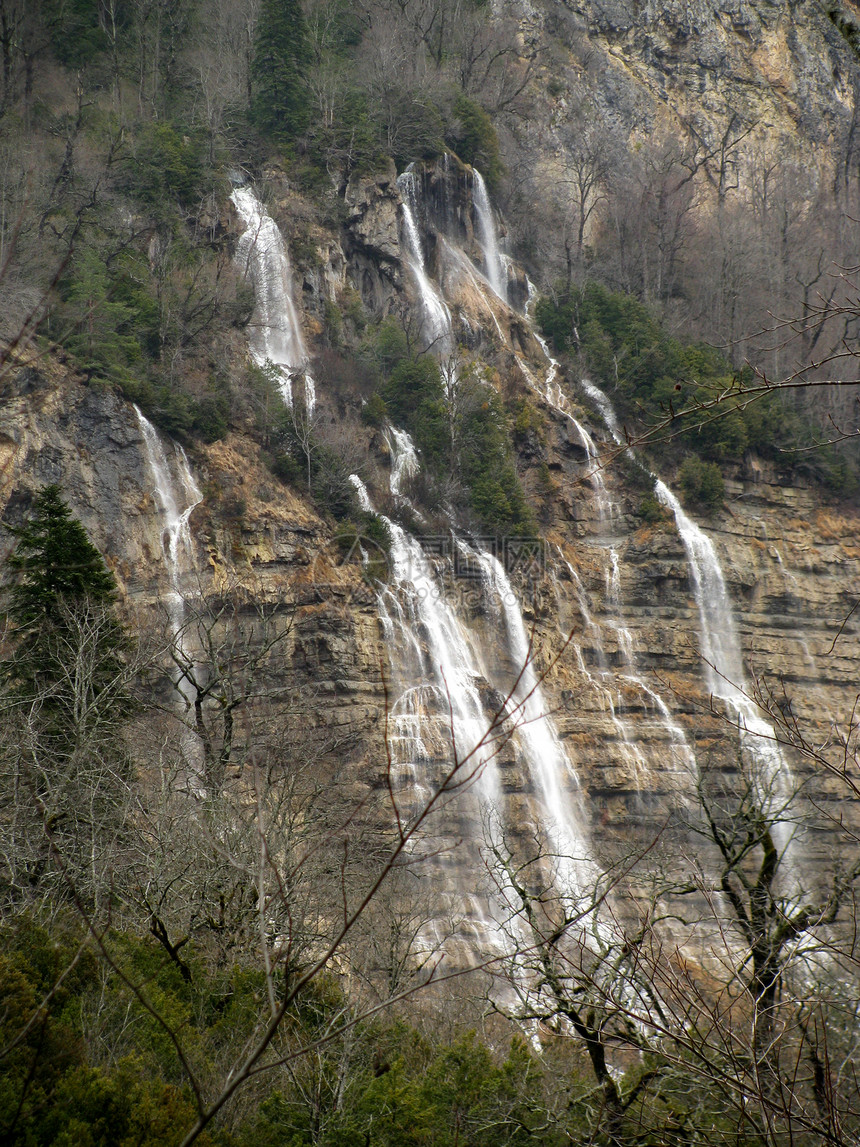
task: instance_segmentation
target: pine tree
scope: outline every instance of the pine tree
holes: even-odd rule
[[[21,527],[6,527],[17,539],[17,546],[5,563],[16,577],[8,593],[7,617],[12,624],[13,649],[11,657],[0,665],[0,679],[19,697],[43,696],[46,711],[61,712],[79,703],[81,689],[93,697],[121,675],[123,650],[128,640],[112,609],[117,597],[116,585],[99,552],[63,500],[59,486],[50,484],[36,496],[31,519]],[[90,679],[69,684],[74,660],[81,657],[82,645],[86,647],[86,667]]]
[[[291,141],[308,127],[310,115],[309,92],[305,73],[311,57],[306,21],[299,0],[263,0],[258,23],[252,69],[253,95],[251,109],[252,118],[257,127],[283,142]]]
[[[5,565],[14,578],[6,592],[9,654],[0,664],[0,833],[14,842],[14,854],[6,846],[0,868],[0,896],[19,901],[65,898],[72,888],[79,904],[85,900],[93,906],[109,893],[108,870],[122,850],[126,835],[125,806],[131,769],[124,734],[131,709],[132,645],[114,612],[117,595],[114,579],[80,522],[73,517],[56,485],[47,486],[36,496],[30,521],[10,529],[18,543]]]

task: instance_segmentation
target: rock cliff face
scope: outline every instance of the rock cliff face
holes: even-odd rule
[[[729,775],[736,764],[738,739],[730,707],[710,700],[695,587],[687,553],[671,515],[646,525],[639,513],[641,478],[623,459],[600,466],[616,450],[599,411],[575,378],[560,376],[536,338],[524,309],[530,287],[521,271],[509,268],[506,306],[482,276],[472,173],[450,161],[420,168],[427,271],[445,298],[458,339],[537,408],[541,425],[520,438],[520,474],[542,522],[542,564],[513,574],[523,618],[533,633],[536,666],[546,672],[545,697],[573,769],[564,776],[598,859],[652,840],[670,808],[691,799],[697,771],[710,765]],[[397,675],[376,587],[368,582],[360,561],[344,561],[330,522],[265,467],[253,438],[237,433],[189,457],[203,496],[190,515],[194,558],[182,572],[184,587],[210,596],[239,584],[249,601],[288,615],[293,626],[281,656],[298,689],[310,694],[319,738],[367,784],[377,783],[385,763],[383,682]],[[847,137],[854,95],[845,85],[840,41],[814,5],[803,8],[734,6],[715,13],[690,3],[643,13],[624,4],[546,5],[531,11],[550,39],[563,24],[568,76],[588,67],[599,73],[598,96],[630,136],[650,130],[666,108],[680,117],[725,116],[727,83],[746,122],[773,123],[779,132],[800,130],[821,149]],[[729,478],[725,509],[703,526],[716,544],[738,626],[748,689],[759,680],[819,746],[852,714],[860,655],[856,618],[850,616],[860,573],[859,513],[855,506],[824,506],[813,489],[786,487],[753,459]],[[128,608],[156,617],[171,584],[164,551],[164,508],[133,407],[109,392],[89,389],[51,358],[22,362],[9,381],[0,434],[0,509],[6,521],[18,521],[38,485],[56,480],[118,577]],[[327,302],[353,289],[373,314],[416,312],[417,290],[401,240],[401,196],[393,170],[373,178],[354,178],[345,189],[344,231],[314,233],[318,262],[300,274],[309,343]],[[475,683],[489,714],[499,701],[489,682],[516,679],[515,648],[487,603],[459,592],[450,570],[444,576],[464,625],[486,649],[486,676]],[[513,754],[502,760],[502,784],[513,824],[534,818],[535,785]],[[828,800],[828,784],[787,749],[786,770],[817,799]],[[550,163],[569,97],[557,94],[537,148]],[[384,491],[392,458],[376,435],[369,484],[375,499]],[[826,841],[806,840],[800,845],[811,872],[826,855]],[[330,422],[341,417],[342,397],[319,394],[321,411]],[[291,200],[284,195],[274,213],[287,225]],[[809,119],[808,108],[827,104],[828,116]],[[601,64],[587,58],[587,44],[605,53]],[[165,443],[175,478],[178,455]]]
[[[752,130],[774,151],[787,142],[829,164],[849,139],[855,106],[854,62],[825,5],[808,0],[803,3],[693,3],[645,4],[624,1],[543,3],[523,5],[522,20],[552,53],[545,75],[550,87],[550,110],[537,135],[548,141],[579,113],[584,97],[600,118],[632,142],[674,122],[692,127],[710,142],[716,142],[730,123]]]
[[[260,461],[259,448],[248,438],[232,436],[192,455],[191,466],[204,495],[189,518],[194,552],[180,569],[180,590],[192,604],[237,592],[252,627],[258,614],[288,625],[290,632],[278,655],[277,671],[285,676],[302,704],[313,709],[319,744],[343,760],[374,760],[381,748],[381,654],[374,595],[362,580],[360,565],[342,562],[330,528],[309,505],[272,476]],[[6,402],[0,444],[2,520],[14,523],[22,517],[35,490],[50,482],[59,482],[70,505],[100,549],[117,578],[132,625],[163,634],[168,625],[170,592],[174,587],[168,560],[164,501],[151,465],[140,423],[132,406],[109,392],[91,390],[53,362],[38,359],[18,371],[13,383],[16,393]],[[185,506],[175,446],[163,438],[169,474],[180,512]],[[2,537],[2,554],[8,553],[11,537]]]

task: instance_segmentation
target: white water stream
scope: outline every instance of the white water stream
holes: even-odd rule
[[[547,835],[560,892],[575,899],[596,886],[600,874],[591,854],[588,832],[583,824],[574,794],[579,792],[579,782],[545,702],[540,679],[535,670],[534,648],[527,634],[517,596],[504,568],[495,556],[485,551],[475,551],[475,557],[483,572],[486,587],[501,616],[508,650],[517,679],[508,689],[517,715],[516,739],[519,743],[536,793],[540,799],[541,830]]]
[[[773,728],[761,715],[760,709],[746,691],[740,641],[721,566],[713,543],[683,509],[678,499],[665,483],[658,480],[654,488],[658,500],[672,512],[686,551],[700,623],[701,653],[703,659],[706,685],[712,696],[723,700],[737,725],[742,749],[753,768],[752,780],[757,789],[757,795],[769,813],[779,815],[789,802],[794,786],[790,770],[779,745]],[[779,823],[779,843],[784,853],[788,849],[791,837],[788,824]]]
[[[193,548],[189,525],[190,514],[203,498],[194,479],[185,453],[180,444],[174,444],[174,476],[163,444],[154,426],[147,420],[138,407],[133,405],[145,443],[149,467],[158,501],[160,503],[162,552],[174,597],[182,601],[182,585],[185,577],[193,567]]]
[[[593,492],[604,537],[601,542],[609,555],[605,570],[605,600],[613,619],[608,624],[627,670],[622,680],[639,692],[653,709],[659,723],[667,733],[672,750],[672,761],[682,775],[680,787],[690,778],[696,760],[680,726],[671,719],[669,708],[659,693],[636,672],[633,635],[622,623],[620,564],[616,541],[612,535],[617,529],[618,510],[607,489],[597,446],[586,428],[575,418],[559,381],[560,368],[545,339],[533,327],[533,333],[547,360],[549,369],[541,387],[524,363],[520,366],[530,386],[543,396],[546,402],[566,418],[574,428],[591,467],[585,476]],[[609,684],[613,677],[604,662],[599,683],[586,667],[581,651],[577,650],[581,669],[600,695],[621,740],[623,755],[631,766],[637,786],[645,782],[649,772],[649,765],[629,722],[619,716],[622,700],[620,694],[611,690]],[[604,658],[601,630],[587,609],[584,592],[579,577],[570,565],[566,563],[576,586],[580,611],[600,654]],[[617,424],[611,404],[597,388],[587,382],[588,394],[598,405],[614,436]],[[536,298],[536,291],[529,280],[529,304]],[[665,760],[660,767],[665,770]]]
[[[293,406],[292,382],[297,375],[303,375],[305,404],[309,412],[313,413],[316,397],[315,384],[308,368],[309,358],[305,348],[299,316],[293,298],[292,273],[287,248],[279,229],[250,187],[234,188],[231,198],[246,228],[238,241],[236,257],[245,277],[252,283],[255,293],[255,308],[251,326],[250,348],[255,361],[262,369],[271,363],[277,372],[280,392],[288,406]]]
[[[752,766],[759,796],[769,811],[778,814],[785,808],[794,786],[789,766],[776,739],[775,732],[746,691],[740,642],[721,566],[714,545],[704,532],[684,511],[678,499],[663,481],[656,480],[655,495],[672,512],[685,549],[697,605],[706,686],[712,695],[724,701],[737,724],[742,749]],[[604,392],[586,378],[580,382],[585,393],[597,406],[617,444],[624,445],[623,433],[611,402]],[[555,396],[547,383],[547,399],[576,424],[581,437],[585,433],[566,408],[566,402],[554,401]],[[788,825],[781,823],[776,828],[783,854],[789,849],[791,836]],[[655,692],[654,698],[680,748],[678,725],[668,723],[668,708]],[[606,493],[602,476],[597,465],[590,476],[599,499]],[[617,556],[613,550],[613,577],[608,581],[609,599],[617,599]],[[550,377],[554,377],[557,365],[543,340],[539,339],[551,365]],[[684,757],[689,761],[693,757],[684,740]],[[637,675],[634,680],[640,688],[649,689]]]
[[[494,214],[485,183],[480,171],[473,167],[473,197],[478,227],[478,239],[482,249],[484,261],[484,274],[495,294],[504,302],[508,303],[507,278],[507,271],[499,248]]]
[[[186,630],[187,611],[186,606],[187,582],[194,569],[194,555],[189,523],[191,514],[202,499],[202,494],[193,477],[187,457],[181,445],[173,444],[173,467],[170,462],[163,443],[156,430],[135,404],[135,411],[144,441],[151,478],[159,508],[162,556],[170,587],[165,599],[172,636],[180,662],[193,663],[193,655]],[[184,707],[189,707],[193,701],[184,678],[179,673],[174,682]],[[183,739],[183,748],[190,760],[195,761],[198,756],[196,738],[189,732]]]
[[[700,633],[706,685],[712,695],[724,701],[737,723],[742,750],[752,764],[760,797],[771,811],[778,813],[785,807],[794,786],[789,766],[776,739],[774,731],[746,691],[740,642],[720,563],[712,542],[696,523],[686,514],[677,498],[664,482],[656,479],[655,492],[658,500],[673,513],[690,568],[700,624]],[[554,384],[559,364],[550,354],[547,343],[535,332],[550,365],[545,388],[545,398],[574,423],[590,457],[595,459],[595,468],[589,476],[600,505],[606,496],[596,448],[587,433],[573,417],[560,387]],[[616,444],[625,445],[624,434],[609,397],[588,379],[581,379],[580,384],[586,395],[598,408]],[[668,706],[637,676],[633,676],[637,686],[650,693],[680,749],[679,727],[668,720]],[[607,579],[608,599],[618,607],[617,553],[612,549],[612,575]],[[779,824],[778,833],[784,853],[789,847],[790,835],[787,824]],[[629,655],[633,651],[627,631],[619,626],[619,635]],[[693,760],[692,754],[684,739],[683,754],[687,761]],[[533,297],[532,286],[529,282],[529,302]]]
[[[402,198],[402,211],[406,258],[418,288],[423,320],[423,332],[426,346],[440,356],[450,354],[454,348],[450,311],[441,295],[432,283],[426,271],[424,254],[418,225],[419,197],[416,177],[411,166],[396,179]]]
[[[443,890],[458,901],[452,916],[459,918],[455,931],[471,951],[507,956],[511,953],[510,938],[503,928],[506,915],[488,887],[483,894],[476,891],[476,872],[484,824],[496,820],[503,806],[497,755],[511,735],[509,726],[501,718],[493,728],[479,689],[485,677],[473,634],[464,626],[420,543],[393,521],[384,517],[391,537],[389,578],[378,594],[379,613],[392,670],[394,690],[388,716],[388,746],[394,772],[394,795],[399,819],[407,824],[441,788],[442,794],[420,836],[420,852],[431,858],[449,886]],[[391,474],[391,493],[396,493],[397,478],[416,457],[407,433],[390,429],[395,451]],[[431,924],[430,945],[436,947],[446,942],[439,921],[450,912],[442,894],[438,898],[439,917]],[[363,509],[373,511],[372,503],[361,479],[351,476]],[[463,851],[469,853],[473,866],[468,887],[459,878]]]

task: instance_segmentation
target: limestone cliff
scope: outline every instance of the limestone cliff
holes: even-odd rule
[[[425,274],[457,340],[501,390],[535,413],[517,435],[519,474],[541,523],[541,560],[511,573],[551,712],[573,769],[562,779],[581,811],[591,847],[601,862],[623,847],[649,844],[672,808],[692,798],[697,770],[710,764],[731,775],[739,749],[730,709],[710,699],[690,563],[670,513],[647,525],[639,511],[645,485],[640,470],[617,451],[603,417],[575,376],[559,373],[537,338],[526,309],[531,286],[522,269],[506,259],[505,299],[489,285],[471,168],[450,157],[416,166]],[[627,4],[546,3],[523,6],[523,28],[544,37],[532,107],[545,97],[544,112],[507,145],[535,167],[527,186],[536,194],[543,178],[555,179],[586,94],[626,147],[659,129],[697,133],[712,150],[728,132],[799,142],[828,164],[853,146],[854,76],[844,43],[816,5],[734,5],[715,12],[695,3],[654,10]],[[361,545],[344,561],[338,524],[267,467],[251,418],[236,417],[231,435],[188,456],[203,497],[190,514],[194,559],[181,574],[188,592],[210,597],[239,585],[248,603],[272,608],[292,621],[280,668],[312,703],[313,723],[329,757],[341,759],[365,784],[377,784],[385,766],[386,684],[396,677],[378,567],[369,572]],[[751,456],[728,479],[726,506],[703,526],[715,542],[739,627],[748,690],[760,679],[816,745],[827,744],[851,718],[860,654],[854,592],[860,573],[857,505],[825,504],[814,488],[788,486]],[[38,485],[56,480],[117,576],[129,613],[142,610],[158,621],[172,584],[165,559],[164,511],[134,408],[109,390],[92,388],[50,354],[33,355],[8,373],[0,434],[0,513],[17,522]],[[403,199],[392,169],[351,177],[341,191],[339,226],[319,220],[277,170],[267,172],[270,209],[289,242],[304,239],[294,281],[309,347],[320,352],[327,308],[362,301],[365,319],[396,312],[418,327],[423,286],[402,240]],[[467,633],[482,641],[484,663],[474,687],[489,718],[520,668],[499,617],[440,560],[434,568]],[[344,430],[337,448],[359,446],[373,503],[397,516],[390,441],[362,423],[359,387],[339,377],[337,390],[318,385],[318,421]],[[511,823],[524,828],[534,816],[535,785],[512,750],[500,762],[502,785]],[[790,781],[826,801],[828,785],[789,751]],[[803,842],[811,865],[826,844]],[[414,644],[427,656],[428,634],[417,627]],[[178,456],[165,441],[168,463],[176,471]],[[467,539],[469,523],[447,523]]]
[[[521,476],[541,516],[544,545],[541,568],[520,575],[518,589],[524,616],[534,633],[536,667],[547,672],[545,695],[580,785],[575,793],[598,858],[650,840],[670,809],[691,798],[697,769],[709,764],[731,772],[738,746],[724,705],[711,705],[700,655],[701,635],[689,564],[671,517],[644,525],[638,509],[644,487],[621,457],[611,460],[615,445],[576,377],[556,378],[555,398],[543,380],[554,371],[524,314],[495,298],[476,269],[479,258],[465,173],[426,169],[430,266],[444,289],[463,338],[538,410],[538,426],[520,439]],[[237,584],[259,604],[273,606],[293,620],[283,659],[298,692],[311,696],[320,738],[371,785],[385,764],[383,680],[394,676],[374,586],[364,578],[361,560],[345,561],[332,536],[337,529],[265,467],[252,437],[234,433],[224,441],[195,449],[190,459],[204,498],[191,514],[195,561],[183,574],[188,591],[215,595]],[[860,561],[857,507],[824,505],[815,489],[787,487],[751,458],[729,483],[725,509],[704,525],[716,543],[740,629],[748,686],[762,676],[816,744],[823,744],[849,716],[856,689],[859,629],[850,614]],[[170,583],[164,555],[164,518],[137,417],[130,405],[109,392],[90,389],[50,358],[36,358],[17,369],[5,411],[2,461],[4,518],[17,520],[37,485],[61,481],[72,506],[114,569],[130,609],[156,615]],[[389,179],[356,185],[345,274],[383,307],[414,307],[392,218],[399,194]],[[455,575],[449,586],[453,600],[464,600],[466,624],[483,633],[502,683],[517,676],[510,648],[479,601],[471,610]],[[529,823],[532,783],[510,755],[502,764],[513,819]],[[382,497],[389,461],[382,440],[364,431],[375,470],[367,474],[374,497]],[[825,791],[796,755],[789,755],[797,785],[813,781],[816,799]],[[325,417],[338,420],[339,401],[320,395]],[[610,461],[601,468],[595,448]],[[486,696],[487,714],[498,698]]]

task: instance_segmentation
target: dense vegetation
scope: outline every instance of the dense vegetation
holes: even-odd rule
[[[737,372],[720,352],[704,344],[689,343],[670,335],[651,309],[634,297],[592,282],[583,287],[540,298],[535,313],[542,330],[558,352],[577,356],[577,365],[610,395],[621,421],[633,439],[641,437],[643,452],[683,462],[680,477],[691,503],[710,507],[721,501],[722,487],[717,466],[737,464],[748,449],[771,461],[784,473],[808,476],[841,495],[857,489],[858,473],[832,446],[821,444],[821,436],[786,393],[777,389],[749,398],[755,380],[748,365]]]
[[[760,807],[726,813],[724,855],[745,825],[745,852],[728,875],[742,888],[751,856],[765,854],[753,904],[756,950],[767,955],[767,984],[731,974],[732,1006],[753,1013],[767,988],[789,1035],[737,1047],[719,1009],[703,1012],[700,982],[673,978],[683,1017],[629,1015],[648,995],[648,967],[631,995],[616,991],[622,965],[650,956],[648,927],[601,953],[553,949],[572,921],[555,928],[553,898],[514,906],[536,941],[518,954],[547,988],[541,1004],[542,1058],[487,1002],[499,999],[478,976],[473,997],[423,1011],[407,1002],[429,973],[416,938],[433,910],[413,905],[406,836],[381,833],[369,796],[336,769],[349,735],[339,729],[323,752],[286,656],[291,620],[238,594],[191,602],[184,632],[156,626],[131,636],[118,618],[113,576],[54,486],[46,487],[17,531],[0,641],[0,899],[0,1140],[14,1144],[167,1146],[206,1117],[198,1141],[227,1147],[515,1144],[766,1143],[773,1111],[795,1117],[779,1058],[813,1067],[796,1092],[806,1141],[834,1140],[830,1107],[848,1072],[821,1097],[822,1055],[850,1057],[854,1035],[841,981],[819,987],[815,1008],[834,1034],[821,1052],[809,1016],[783,988],[787,948],[834,905],[798,916],[770,890],[780,866]],[[726,393],[717,418],[685,417],[667,452],[689,501],[705,509],[720,503],[723,467],[752,450],[843,493],[854,487],[852,470],[835,452],[793,453],[816,435],[778,393],[744,405],[745,373],[707,345],[668,334],[659,317],[695,295],[696,275],[665,242],[665,217],[651,218],[653,234],[633,235],[621,176],[602,218],[610,182],[600,155],[586,156],[596,180],[579,204],[534,209],[506,184],[500,137],[563,88],[536,68],[537,50],[486,0],[350,3],[346,0],[8,0],[0,14],[0,209],[2,335],[67,365],[86,386],[118,390],[175,438],[212,443],[236,427],[256,436],[273,475],[314,499],[345,548],[369,539],[383,552],[390,542],[382,518],[360,511],[349,477],[389,418],[412,433],[425,469],[411,496],[430,514],[452,505],[477,533],[532,535],[537,527],[518,478],[513,442],[530,434],[532,410],[504,401],[492,373],[461,351],[444,363],[421,351],[402,322],[367,313],[355,290],[319,303],[319,379],[341,421],[279,402],[274,378],[248,366],[245,350],[254,295],[233,263],[228,171],[274,172],[304,231],[290,245],[301,273],[320,273],[316,234],[339,237],[349,178],[450,150],[479,167],[520,225],[521,254],[540,260],[546,235],[558,245],[550,265],[568,264],[564,286],[538,303],[537,318],[558,352],[578,357],[607,389],[634,435]],[[643,147],[639,203],[689,213],[687,183],[657,196],[655,172],[688,172],[689,156]],[[212,1106],[255,1048],[260,1062],[216,1110]],[[224,519],[242,519],[242,499],[220,504]],[[847,864],[837,888],[847,897],[857,873]],[[607,1069],[607,1046],[625,1060],[624,1072]],[[558,184],[585,187],[584,167]],[[182,646],[191,629],[200,663]],[[797,280],[787,254],[780,281]]]
[[[5,1004],[0,1031],[4,1047],[18,1040],[6,1058],[0,1090],[0,1134],[8,1145],[83,1144],[174,1147],[182,1130],[193,1122],[194,1099],[166,1033],[128,984],[144,983],[146,996],[181,1029],[196,1067],[213,1071],[222,1056],[239,1054],[239,1041],[266,988],[261,970],[241,958],[216,969],[191,948],[182,953],[187,976],[150,940],[114,930],[100,937],[99,945],[110,953],[110,964],[74,921],[56,921],[49,934],[25,918],[1,934],[0,985]],[[498,1055],[471,1033],[446,1046],[390,1018],[360,1023],[351,1034],[325,1041],[310,1063],[264,1087],[225,1126],[204,1133],[197,1142],[235,1147],[274,1145],[342,1147],[371,1140],[377,1144],[484,1144],[558,1142],[558,1131],[547,1138],[531,1134],[546,1121],[543,1072],[520,1038]],[[332,978],[312,986],[294,1009],[279,1052],[318,1040],[349,1004]]]
[[[501,536],[534,535],[535,522],[516,473],[509,417],[495,387],[468,360],[453,360],[440,364],[432,355],[411,351],[404,328],[388,319],[363,346],[364,359],[371,363],[378,382],[364,418],[376,423],[388,417],[411,434],[433,485],[422,484],[422,498],[432,509],[444,499],[471,511],[480,531]]]

